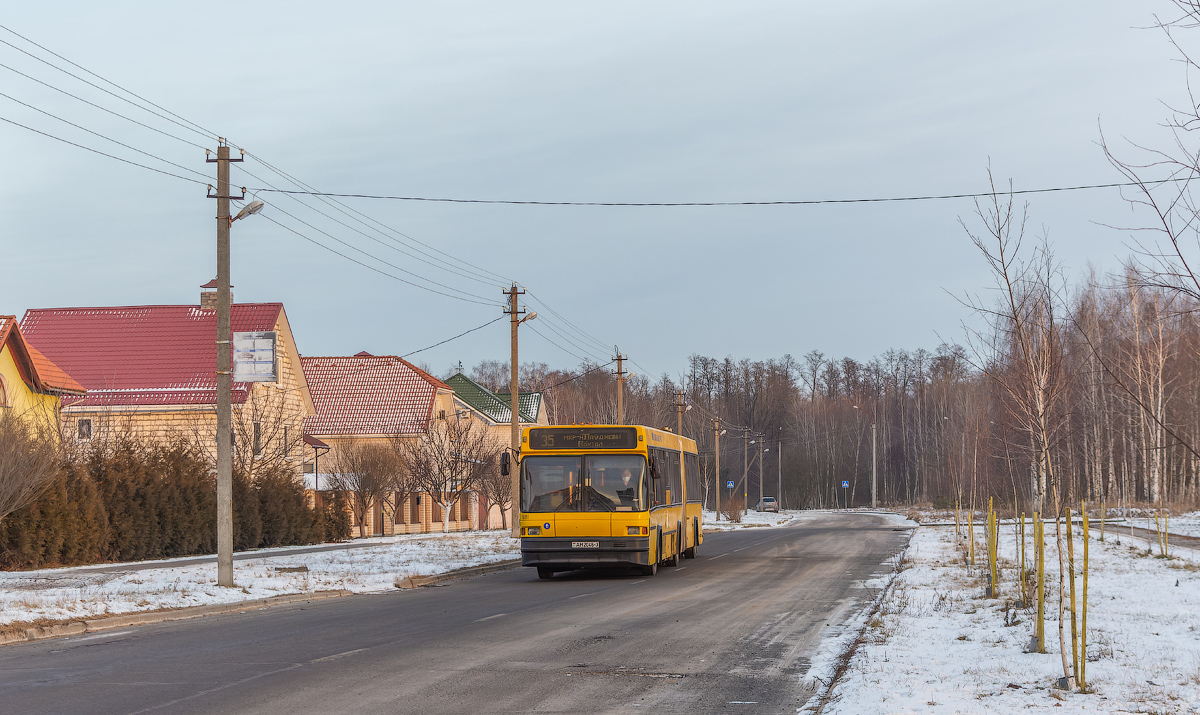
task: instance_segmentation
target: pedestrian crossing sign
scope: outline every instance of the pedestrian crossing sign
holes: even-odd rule
[[[729,480],[726,484],[726,487],[731,489],[735,486],[733,481]]]
[[[841,482],[841,486],[844,490],[845,489],[849,487],[849,482],[848,480],[844,480]]]

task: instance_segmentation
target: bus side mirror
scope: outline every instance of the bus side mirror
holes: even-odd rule
[[[500,472],[501,476],[508,476],[510,473],[510,456],[508,452],[504,452],[501,454],[500,465]]]

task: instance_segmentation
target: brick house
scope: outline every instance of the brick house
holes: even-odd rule
[[[330,451],[320,457],[320,471],[316,473],[312,458],[319,450],[311,447],[304,467],[309,487],[324,490],[332,484],[341,457],[356,446],[371,445],[386,447],[394,440],[418,439],[427,432],[433,420],[452,417],[455,407],[453,392],[447,384],[399,357],[374,355],[362,352],[352,356],[302,358],[303,369],[311,387],[316,413],[305,419],[305,436],[328,447]],[[444,516],[439,505],[425,495],[413,495],[398,503],[377,498],[373,504],[359,505],[365,512],[365,535],[385,535],[440,531]],[[464,530],[478,527],[481,522],[477,496],[470,494],[452,508],[448,530]]]
[[[27,311],[20,326],[28,341],[87,388],[87,394],[64,399],[61,414],[64,432],[80,443],[123,436],[154,441],[185,439],[208,451],[210,459],[215,463],[216,389],[216,307],[202,295],[202,305],[155,305],[145,306],[35,309]],[[231,306],[232,331],[277,331],[278,383],[233,383],[232,397],[234,418],[235,467],[252,474],[267,464],[298,471],[304,455],[303,420],[314,408],[284,307],[279,303],[250,303]]]

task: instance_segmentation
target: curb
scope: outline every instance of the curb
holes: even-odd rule
[[[464,568],[444,573],[425,576],[411,576],[405,579],[396,587],[405,590],[438,584],[440,582],[453,580],[510,569],[521,565],[521,559],[514,559],[496,563]]]
[[[298,594],[287,594],[246,601],[181,608],[172,610],[130,614],[35,627],[8,634],[0,634],[0,646],[16,643],[48,639],[138,625],[144,625],[252,610],[258,610],[278,605],[318,600],[349,595],[354,592],[343,590],[329,590]]]

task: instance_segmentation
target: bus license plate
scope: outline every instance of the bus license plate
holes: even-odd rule
[[[572,543],[572,548],[599,548],[599,542],[591,541],[577,541]]]

